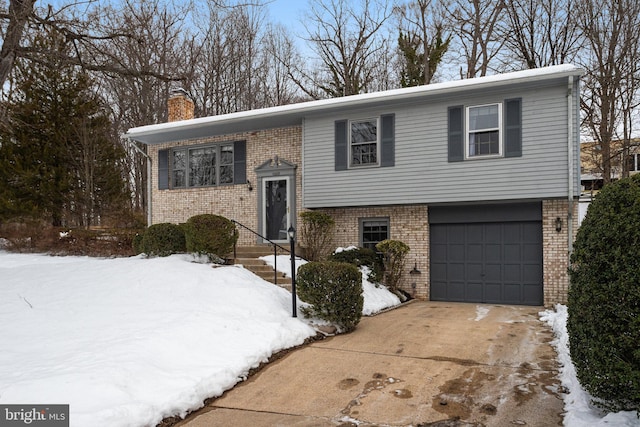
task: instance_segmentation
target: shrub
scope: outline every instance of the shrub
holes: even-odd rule
[[[149,226],[143,235],[141,248],[144,253],[151,256],[167,256],[172,254],[185,252],[186,248],[185,243],[185,236],[182,228],[178,225],[170,223],[160,223]]]
[[[356,248],[358,249],[344,250],[329,256],[329,261],[344,262],[354,265],[358,267],[365,266],[369,267],[371,272],[369,275],[369,281],[376,283],[383,281],[384,268],[381,256],[371,249],[367,248]]]
[[[137,233],[133,236],[132,241],[132,247],[135,254],[137,255],[144,252],[143,240],[144,236],[144,232],[142,233]]]
[[[404,269],[406,258],[406,256],[410,249],[408,245],[400,241],[387,239],[377,244],[376,249],[381,252],[383,256],[385,283],[392,292],[397,292],[398,288]]]
[[[577,234],[569,271],[571,284],[568,296],[568,328],[571,355],[580,383],[596,399],[596,403],[609,410],[640,410],[640,302],[640,198],[640,174],[608,185],[595,197]]]
[[[192,217],[188,219],[184,226],[186,239],[186,247],[188,252],[196,253],[207,256],[211,259],[222,259],[233,252],[234,246],[238,238],[238,234],[234,223],[225,217],[211,214],[200,214]]]
[[[305,314],[315,316],[336,325],[340,332],[349,332],[355,329],[362,316],[363,302],[363,294],[361,274],[357,267],[351,264],[335,262],[310,262],[298,268],[297,277],[297,292],[301,300],[311,304],[311,307],[303,310]]]
[[[335,223],[334,219],[329,215],[325,213],[317,211],[305,211],[300,214],[301,221],[300,236],[300,240],[306,251],[305,256],[309,261],[319,261],[324,259],[329,253],[331,248]]]

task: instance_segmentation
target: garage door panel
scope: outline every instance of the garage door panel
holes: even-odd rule
[[[474,222],[473,217],[465,213],[467,208],[448,208],[442,212],[450,213],[459,223],[451,224],[441,221],[450,218],[437,212],[438,223],[431,224],[431,299],[438,300],[539,305],[543,302],[542,270],[542,226],[540,220],[509,220],[509,215],[503,212],[499,212],[483,215],[481,209],[475,209],[476,214],[482,215],[486,222]],[[486,221],[486,219],[495,217],[500,219],[495,222]],[[466,217],[468,222],[461,222]]]
[[[470,302],[481,302],[484,300],[483,295],[483,290],[484,286],[482,282],[468,282],[466,288],[465,301]]]

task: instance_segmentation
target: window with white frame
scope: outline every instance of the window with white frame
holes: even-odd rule
[[[350,121],[349,143],[350,161],[350,167],[371,166],[378,165],[378,152],[379,148],[378,131],[378,118],[373,119],[359,120],[354,120]]]
[[[466,157],[470,158],[488,156],[498,156],[502,155],[502,104],[499,103],[484,105],[467,107],[466,116]]]
[[[232,184],[234,176],[233,169],[233,144],[217,144],[215,145],[199,146],[191,148],[176,148],[172,150],[171,161],[171,188],[177,188],[194,187],[213,186],[227,184]]]

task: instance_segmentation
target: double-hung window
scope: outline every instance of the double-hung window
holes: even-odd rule
[[[482,156],[502,156],[502,103],[467,107],[466,157],[470,158]]]
[[[350,146],[350,167],[371,166],[377,166],[379,156],[378,152],[379,148],[378,133],[378,119],[368,119],[366,120],[354,120],[350,121],[350,138],[349,142]]]
[[[389,238],[389,218],[362,218],[360,221],[360,241],[361,247],[371,249],[376,251],[376,244]]]
[[[197,187],[212,186],[227,184],[232,184],[234,175],[233,168],[233,144],[216,144],[218,145],[202,146],[190,148],[177,148],[172,150],[171,163],[171,188]]]

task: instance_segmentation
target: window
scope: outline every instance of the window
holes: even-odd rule
[[[360,220],[360,227],[361,247],[371,249],[376,251],[376,244],[384,240],[389,239],[389,218],[365,218]]]
[[[502,116],[501,111],[502,104],[490,104],[492,105],[474,106],[467,107],[467,133],[466,156],[469,158],[479,156],[498,156],[502,154],[501,133],[501,121]]]
[[[232,184],[234,175],[233,170],[233,144],[202,146],[191,148],[180,148],[172,150],[171,161],[171,188],[197,187],[212,186],[224,184]]]
[[[498,103],[470,106],[457,105],[448,107],[447,112],[447,126],[448,162],[463,162],[467,160],[502,157],[507,158],[523,156],[522,122],[522,98],[511,98]]]
[[[350,166],[354,167],[365,166],[378,165],[378,123],[377,119],[370,119],[359,121],[350,121],[350,149],[351,157]]]
[[[627,158],[627,171],[631,172],[635,172],[640,170],[640,155],[638,154],[630,154]]]

